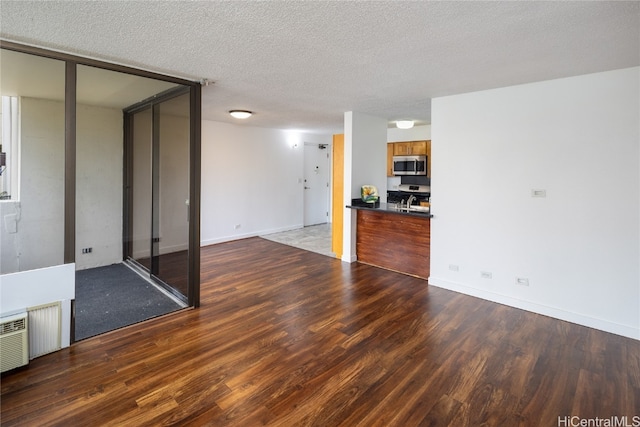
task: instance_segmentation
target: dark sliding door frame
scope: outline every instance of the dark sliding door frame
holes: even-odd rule
[[[148,270],[133,258],[133,228],[131,222],[133,215],[133,163],[134,114],[151,109],[152,117],[152,216],[149,271],[153,279],[179,299],[183,299],[183,295],[158,278],[159,268],[157,253],[158,242],[156,234],[159,228],[158,218],[159,208],[159,169],[160,105],[164,102],[176,97],[189,94],[190,98],[189,171],[189,209],[188,278],[187,305],[195,307],[199,307],[200,241],[199,233],[200,215],[200,185],[201,167],[200,163],[201,153],[200,141],[201,135],[201,115],[199,106],[201,105],[201,86],[195,86],[174,88],[128,107],[123,111],[125,139],[124,150],[125,156],[123,203],[123,258],[138,265],[141,269]]]
[[[65,74],[65,157],[64,196],[64,264],[75,263],[76,205],[76,97],[77,63],[67,60]]]
[[[190,207],[189,248],[188,269],[190,273],[188,286],[189,290],[189,299],[188,304],[196,308],[200,306],[200,234],[201,212],[201,126],[202,122],[201,113],[201,84],[190,85],[190,118],[191,122],[190,131],[190,174],[189,178],[190,186],[189,192],[190,202]]]
[[[0,39],[0,48],[33,55],[64,61],[65,65],[65,133],[64,232],[64,263],[75,263],[76,229],[76,88],[77,65],[84,65],[154,79],[186,86],[190,94],[190,169],[189,252],[188,305],[194,307],[200,307],[200,182],[201,134],[201,88],[200,83],[134,68],[25,45]],[[125,136],[131,133],[132,129],[125,121],[124,130]],[[128,191],[125,185],[123,189],[123,197],[126,201]],[[127,253],[127,242],[123,240],[123,254]],[[124,177],[126,186],[127,168],[125,164]],[[123,163],[129,161],[131,156],[125,156]],[[124,209],[131,209],[125,203]]]
[[[152,200],[151,239],[150,243],[151,249],[150,253],[151,257],[150,270],[152,277],[159,277],[159,272],[160,268],[159,264],[160,230],[160,103],[155,102],[152,106],[152,146],[151,150],[152,156],[152,180],[151,178],[152,186]]]

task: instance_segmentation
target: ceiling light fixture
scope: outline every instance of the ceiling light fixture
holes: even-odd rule
[[[245,110],[230,110],[229,113],[232,117],[239,119],[245,119],[249,117],[253,114],[251,111]]]
[[[412,120],[397,120],[396,123],[397,128],[402,129],[409,129],[413,127],[414,125],[414,121]]]

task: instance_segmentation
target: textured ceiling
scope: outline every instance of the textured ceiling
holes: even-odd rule
[[[235,122],[226,112],[233,108],[254,110],[257,114],[242,124],[326,133],[342,132],[344,111],[356,111],[392,120],[408,118],[430,123],[430,98],[435,97],[640,65],[640,2],[475,2],[379,1],[371,2],[333,1],[106,1],[1,1],[0,6],[0,35],[4,39],[109,61],[196,80],[206,78],[216,83],[203,88],[203,118],[225,122]]]

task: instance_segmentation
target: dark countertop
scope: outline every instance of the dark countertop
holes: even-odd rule
[[[427,218],[431,218],[434,216],[429,212],[423,212],[400,210],[398,209],[395,204],[380,203],[374,207],[368,204],[360,204],[348,205],[345,207],[352,209],[369,210],[400,215],[407,215],[417,217]]]

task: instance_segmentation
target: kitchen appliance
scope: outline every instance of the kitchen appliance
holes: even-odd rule
[[[427,156],[419,155],[414,156],[393,156],[393,175],[427,175]]]
[[[387,203],[392,204],[399,204],[402,202],[407,202],[412,195],[416,198],[412,200],[411,206],[412,205],[416,206],[428,202],[430,197],[430,186],[426,185],[400,184],[397,190],[392,190],[387,192]]]
[[[29,341],[28,332],[28,318],[26,310],[17,314],[9,315],[0,318],[0,356],[1,373],[29,363],[29,350],[28,345]]]

